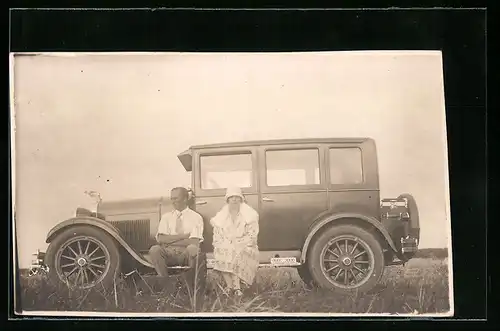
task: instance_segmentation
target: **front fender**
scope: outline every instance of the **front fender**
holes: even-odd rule
[[[117,241],[133,258],[145,266],[153,268],[153,265],[146,260],[131,247],[127,243],[121,236],[118,230],[114,226],[109,223],[98,218],[88,216],[75,217],[64,221],[58,224],[51,229],[47,235],[46,239],[46,243],[50,243],[59,232],[70,227],[74,225],[87,225],[97,227],[105,231]]]
[[[301,262],[304,263],[306,259],[307,251],[314,235],[321,229],[328,224],[343,219],[358,219],[366,222],[374,226],[383,236],[394,252],[397,252],[397,249],[389,233],[377,219],[365,215],[354,213],[341,213],[328,216],[320,220],[313,226],[306,239],[304,243],[301,255]]]

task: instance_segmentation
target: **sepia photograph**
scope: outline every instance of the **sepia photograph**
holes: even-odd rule
[[[337,51],[331,52],[199,53],[11,53],[11,132],[14,253],[18,311],[27,316],[129,317],[210,316],[454,316],[452,248],[443,67],[441,51]]]

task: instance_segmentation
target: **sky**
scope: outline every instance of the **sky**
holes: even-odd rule
[[[35,249],[46,250],[45,237],[52,226],[73,216],[77,206],[92,207],[95,203],[83,192],[96,189],[105,200],[166,196],[173,186],[190,186],[190,174],[185,171],[176,156],[192,145],[248,140],[329,137],[370,137],[376,140],[379,162],[381,197],[397,197],[400,193],[410,192],[418,202],[421,226],[421,248],[447,248],[450,230],[442,57],[440,52],[399,52],[248,53],[205,53],[105,54],[16,56],[13,62],[14,110],[14,175],[17,240],[20,268],[28,267]]]

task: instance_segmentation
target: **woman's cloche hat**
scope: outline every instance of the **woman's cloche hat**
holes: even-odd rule
[[[242,195],[242,190],[238,187],[229,187],[231,188],[227,188],[225,198],[226,200],[230,198],[230,197],[237,196],[241,198],[243,200],[245,200],[243,194]]]

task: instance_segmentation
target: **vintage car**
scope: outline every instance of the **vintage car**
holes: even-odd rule
[[[408,193],[389,199],[380,199],[377,153],[375,141],[370,138],[318,138],[238,142],[193,146],[177,156],[185,170],[192,173],[191,207],[203,216],[205,224],[202,250],[206,268],[210,269],[213,260],[212,231],[209,221],[224,204],[225,188],[232,186],[241,187],[247,201],[260,215],[258,241],[261,267],[295,267],[305,284],[342,291],[368,291],[378,283],[386,266],[409,261],[418,249],[420,232],[418,211],[415,199]],[[102,201],[95,212],[78,207],[75,217],[61,222],[47,233],[46,243],[50,243],[45,256],[45,262],[52,278],[82,288],[89,288],[98,285],[109,285],[118,274],[133,270],[154,273],[147,251],[156,243],[154,238],[161,215],[172,209],[168,196],[154,198],[119,201]],[[187,266],[171,266],[182,269]]]

